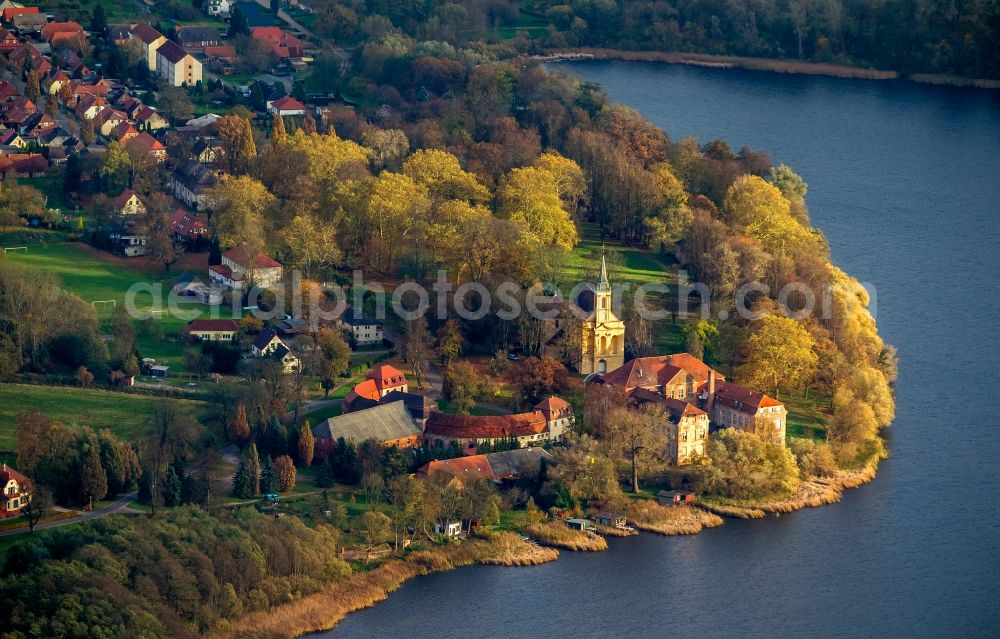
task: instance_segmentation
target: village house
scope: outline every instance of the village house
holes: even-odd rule
[[[15,17],[22,15],[40,14],[40,8],[36,6],[11,6],[7,7],[4,7],[0,16],[5,24],[12,24]]]
[[[21,35],[30,35],[40,33],[42,28],[48,23],[48,17],[44,14],[35,11],[30,13],[19,13],[13,16],[11,21],[16,32]],[[22,9],[29,9],[33,8],[37,10],[37,7],[25,7]]]
[[[157,49],[167,41],[166,37],[148,24],[141,23],[134,26],[131,31],[131,37],[140,41],[142,45],[142,51],[150,71],[157,71]]]
[[[105,137],[109,137],[112,131],[120,124],[128,121],[128,116],[124,113],[108,106],[104,106],[96,115],[94,118],[95,127],[100,134]]]
[[[207,225],[195,214],[178,208],[171,216],[170,221],[170,233],[176,239],[182,241],[187,247],[195,247],[201,242],[210,239],[211,232]]]
[[[221,142],[216,137],[200,136],[193,145],[192,152],[196,160],[206,165],[214,165],[223,161],[224,157],[224,148]]]
[[[189,273],[182,273],[173,281],[170,293],[180,298],[188,299],[209,305],[217,305],[222,303],[223,299],[221,292],[206,284],[193,274]]]
[[[167,40],[156,49],[156,73],[161,80],[172,86],[193,86],[202,80],[202,64],[175,42]]]
[[[222,18],[229,18],[231,11],[231,4],[229,0],[205,0],[203,4],[203,10],[207,15]]]
[[[340,319],[341,324],[350,330],[352,342],[356,346],[365,346],[380,345],[383,340],[383,328],[381,323],[375,320],[366,317],[352,307],[347,309]]]
[[[82,26],[76,22],[71,21],[67,22],[50,22],[44,25],[41,29],[41,35],[50,45],[54,49],[60,46],[66,46],[78,48],[86,41],[87,37]]]
[[[325,460],[333,450],[338,439],[343,437],[345,441],[357,443],[373,439],[386,446],[394,445],[403,448],[412,448],[419,447],[421,442],[421,431],[407,411],[402,400],[326,419],[313,427],[314,443],[314,459]]]
[[[543,460],[550,464],[553,456],[542,448],[536,447],[495,452],[481,455],[472,455],[458,458],[430,461],[415,472],[418,477],[428,477],[434,474],[441,473],[449,475],[459,483],[472,478],[496,482],[508,479],[538,476]]]
[[[41,85],[44,92],[49,95],[57,95],[64,84],[70,82],[70,79],[64,71],[58,70],[42,80]]]
[[[236,338],[239,331],[239,324],[236,320],[228,319],[195,319],[187,323],[187,334],[190,339],[199,339],[205,341],[232,341]]]
[[[167,156],[167,151],[163,143],[145,131],[142,131],[136,136],[128,140],[125,145],[127,148],[135,150],[138,156],[143,157],[147,157],[156,162],[161,162],[165,160]]]
[[[234,290],[241,290],[249,283],[263,289],[275,286],[282,280],[282,265],[262,252],[258,251],[251,261],[250,255],[251,251],[244,245],[229,250],[222,255],[222,264],[209,266],[209,274],[212,281]]]
[[[114,200],[115,212],[121,215],[134,215],[145,214],[147,211],[144,201],[138,194],[127,188]]]
[[[356,409],[355,404],[357,400],[362,399],[376,402],[395,390],[404,393],[408,393],[408,382],[403,372],[388,364],[379,364],[366,374],[366,379],[355,386],[345,397],[342,404],[342,408],[345,413]]]
[[[279,59],[296,58],[301,58],[304,54],[303,44],[298,38],[284,31],[279,27],[272,26],[268,27],[258,27],[251,29],[250,37],[256,41],[262,42],[268,46],[272,54]]]
[[[305,105],[292,97],[287,95],[270,102],[268,106],[268,112],[274,115],[279,115],[283,117],[288,116],[300,116],[305,114],[306,109]]]
[[[719,427],[733,427],[784,443],[786,437],[787,411],[783,403],[763,393],[722,381],[717,381],[715,374],[710,374],[708,380],[699,390],[699,397],[713,423]]]
[[[22,509],[30,500],[30,481],[22,474],[4,463],[0,469],[0,486],[3,486],[3,497],[0,501],[0,517],[8,517],[20,515]]]
[[[297,356],[291,351],[291,347],[283,339],[273,332],[266,331],[259,334],[252,343],[251,354],[258,358],[270,358],[281,362],[283,374],[289,374],[300,370],[301,362]]]
[[[0,28],[0,52],[7,53],[17,48],[20,44],[20,42],[16,36],[6,29]]]
[[[169,127],[169,122],[155,108],[145,105],[141,105],[131,115],[138,127],[146,131],[154,131]]]
[[[111,133],[110,137],[120,143],[124,143],[133,138],[138,136],[138,132],[132,123],[127,121],[119,124]]]
[[[207,203],[207,191],[217,183],[217,175],[198,161],[189,160],[179,164],[170,177],[170,187],[173,195],[195,210],[203,210]]]
[[[556,419],[550,422],[541,408],[547,404],[547,399],[535,406],[533,412],[508,415],[490,415],[486,416],[464,415],[455,415],[437,412],[431,414],[426,423],[424,433],[425,441],[430,445],[437,447],[446,447],[453,442],[468,454],[476,451],[481,444],[488,442],[492,444],[505,441],[516,440],[518,447],[541,446],[551,439],[564,436],[565,417],[555,415]]]
[[[43,177],[47,175],[49,166],[48,160],[40,154],[33,153],[21,154],[15,154],[0,155],[0,178],[6,179],[11,176],[22,178],[28,178]]]
[[[25,139],[21,137],[17,129],[4,129],[0,131],[0,145],[22,149],[26,147],[28,143]]]
[[[124,257],[136,257],[145,255],[147,251],[148,236],[135,232],[134,224],[128,223],[123,223],[112,229],[109,234],[113,245],[113,251],[118,254]]]

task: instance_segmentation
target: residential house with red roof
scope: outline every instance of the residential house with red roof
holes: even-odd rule
[[[144,130],[136,136],[128,140],[125,144],[127,149],[134,149],[136,152],[157,162],[161,162],[166,159],[167,155],[166,147],[157,139]]]
[[[498,482],[507,479],[538,476],[543,460],[551,462],[553,456],[541,447],[532,447],[457,458],[431,461],[416,471],[417,477],[428,477],[435,474],[442,473],[450,476],[460,484],[470,479],[479,479]]]
[[[4,129],[0,131],[0,144],[21,149],[26,147],[28,143],[20,135],[17,129]]]
[[[82,26],[76,22],[72,21],[66,22],[50,22],[43,26],[41,30],[42,37],[54,48],[61,46],[66,46],[74,48],[79,48],[82,44],[86,42],[87,36]]]
[[[306,108],[304,104],[290,96],[286,95],[271,102],[268,106],[268,112],[273,115],[288,116],[300,116],[305,114]]]
[[[250,37],[254,40],[265,43],[270,49],[271,53],[280,59],[304,57],[304,48],[302,42],[296,37],[275,26],[263,26],[251,29]]]
[[[57,124],[52,117],[43,112],[39,111],[31,114],[21,123],[21,133],[25,138],[36,139],[53,131],[57,128]]]
[[[29,178],[42,177],[46,176],[49,166],[48,160],[40,154],[31,153],[27,154],[9,154],[0,156],[0,178],[6,178],[9,176],[14,176],[20,178]]]
[[[195,214],[182,209],[178,209],[171,215],[170,222],[170,233],[177,239],[189,244],[196,243],[201,240],[209,239],[211,236],[211,232],[207,225],[199,218]]]
[[[120,195],[115,198],[114,203],[116,213],[123,215],[137,215],[144,214],[148,211],[142,198],[137,193],[127,188]]]
[[[16,36],[6,29],[0,28],[0,52],[6,53],[15,50],[20,44],[20,42]]]
[[[128,121],[128,116],[122,112],[109,106],[105,106],[97,112],[94,118],[95,128],[102,136],[109,137],[112,131],[120,124]]]
[[[127,121],[119,124],[111,133],[110,137],[120,143],[123,143],[137,136],[138,132],[132,123]]]
[[[30,500],[30,482],[27,477],[4,463],[0,469],[0,484],[3,490],[3,495],[0,501],[0,517],[10,517],[19,515],[22,509]]]
[[[169,122],[155,108],[145,105],[140,105],[140,108],[137,109],[132,116],[138,126],[145,131],[153,131],[169,127]]]
[[[239,330],[239,324],[236,320],[228,319],[196,319],[189,322],[186,327],[186,332],[188,336],[189,340],[199,339],[203,341],[233,341],[237,337]]]
[[[3,22],[9,24],[13,22],[14,17],[21,15],[35,14],[39,14],[40,10],[38,6],[19,6],[15,7],[5,7],[0,14]]]
[[[282,279],[282,265],[262,252],[257,251],[251,260],[251,251],[245,244],[233,248],[222,254],[222,264],[209,266],[209,275],[212,281],[235,290],[242,290],[249,282],[262,289],[276,286]]]
[[[70,82],[70,79],[66,73],[61,70],[57,70],[57,71],[43,79],[41,85],[44,92],[49,95],[57,95],[64,84]]]

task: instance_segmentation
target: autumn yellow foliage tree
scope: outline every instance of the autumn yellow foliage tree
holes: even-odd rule
[[[771,315],[766,315],[758,321],[753,333],[746,342],[747,362],[737,370],[737,381],[752,388],[772,390],[777,396],[781,390],[801,387],[812,379],[816,372],[818,357],[814,351],[814,340],[811,334],[794,319]]]
[[[412,154],[403,162],[403,173],[417,183],[426,187],[431,197],[436,201],[453,200],[465,200],[471,202],[485,202],[490,196],[488,189],[479,182],[475,175],[462,169],[457,157],[448,152],[436,149],[422,149]]]
[[[554,175],[549,171],[535,167],[525,167],[512,170],[504,179],[499,191],[500,214],[521,226],[526,238],[541,246],[550,246],[565,250],[571,250],[579,240],[576,227],[563,205],[557,181]]]

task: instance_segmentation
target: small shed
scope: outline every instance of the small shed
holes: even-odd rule
[[[462,529],[462,525],[460,521],[449,521],[442,525],[441,523],[436,524],[435,529],[435,533],[442,534],[448,537],[457,537],[461,535]]]
[[[149,368],[149,372],[150,376],[157,377],[167,377],[169,372],[169,366],[163,365],[154,365]]]
[[[658,503],[662,505],[688,505],[694,502],[696,495],[693,491],[683,490],[661,490],[657,496]]]
[[[592,523],[589,519],[581,518],[570,518],[565,521],[566,525],[574,529],[586,532],[593,532],[595,529]]]
[[[598,525],[621,529],[626,528],[626,518],[622,515],[606,511],[604,511],[595,515],[595,520]]]

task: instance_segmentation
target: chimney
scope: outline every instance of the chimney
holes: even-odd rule
[[[706,413],[708,413],[709,419],[712,420],[712,408],[714,403],[715,385],[715,373],[713,369],[709,369],[708,378],[706,389],[707,393],[706,404]]]

